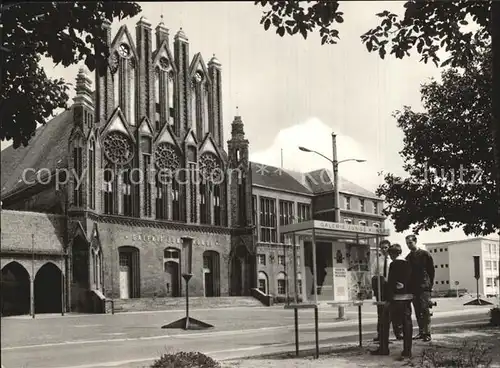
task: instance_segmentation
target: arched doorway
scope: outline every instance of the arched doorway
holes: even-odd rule
[[[30,314],[30,278],[28,272],[22,265],[17,262],[13,261],[2,268],[1,275],[1,286],[0,290],[1,300],[1,316]]]
[[[89,265],[90,257],[89,250],[89,246],[86,240],[79,236],[74,240],[72,248],[72,281],[78,288],[88,289],[90,285]]]
[[[166,296],[171,297],[180,297],[180,282],[181,278],[180,275],[180,250],[176,248],[166,248],[164,251],[163,263],[164,263],[165,280]]]
[[[35,306],[35,313],[56,313],[61,312],[62,300],[62,275],[61,271],[57,266],[50,262],[48,262],[40,268],[36,274],[34,284],[34,294],[35,298],[34,302]]]
[[[214,251],[204,251],[203,256],[204,288],[206,297],[216,297],[220,296],[220,257],[218,252]]]
[[[230,278],[231,284],[231,296],[239,296],[243,295],[243,287],[242,266],[241,259],[235,255],[231,259],[231,274]]]
[[[120,299],[139,298],[140,296],[140,268],[139,249],[132,246],[122,246],[118,248],[119,254],[119,277]]]
[[[261,271],[259,271],[258,276],[258,287],[261,292],[267,295],[269,293],[268,284],[268,278],[267,274]]]

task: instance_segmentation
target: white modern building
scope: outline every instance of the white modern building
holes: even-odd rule
[[[498,239],[492,239],[481,237],[471,239],[424,244],[427,250],[429,251],[433,258],[436,271],[434,284],[434,290],[439,291],[443,291],[457,288],[457,281],[459,289],[465,289],[472,294],[476,294],[476,280],[474,277],[474,265],[473,256],[480,256],[480,268],[479,293],[482,297],[489,295],[498,295],[498,285],[500,252]]]

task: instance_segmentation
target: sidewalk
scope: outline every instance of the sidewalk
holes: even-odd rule
[[[413,351],[413,358],[409,361],[398,361],[401,350],[401,342],[395,342],[390,345],[391,355],[386,357],[372,356],[369,352],[378,346],[370,342],[367,347],[360,348],[351,344],[321,349],[319,359],[313,359],[314,350],[305,351],[299,359],[290,353],[284,353],[266,356],[226,361],[222,363],[222,368],[252,368],[256,367],[267,368],[316,368],[394,367],[412,366],[421,368],[432,367],[458,366],[474,368],[485,364],[491,360],[491,368],[500,366],[500,329],[487,326],[479,326],[469,327],[458,326],[448,328],[433,335],[433,341],[429,344],[420,341],[414,342]]]

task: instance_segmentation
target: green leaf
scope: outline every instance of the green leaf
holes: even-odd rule
[[[285,28],[283,27],[278,27],[276,32],[282,37],[284,36],[285,32]]]

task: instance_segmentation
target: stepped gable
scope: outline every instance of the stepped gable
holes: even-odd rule
[[[305,174],[308,183],[311,189],[314,194],[318,194],[326,192],[329,192],[333,190],[333,185],[331,181],[331,171],[324,169],[318,169],[320,170],[311,171]],[[339,181],[340,187],[339,191],[342,193],[355,195],[363,197],[377,198],[376,194],[340,176]]]
[[[291,191],[308,195],[312,194],[310,190],[293,176],[286,170],[276,167],[253,162],[251,162],[252,178],[252,184],[279,190]]]
[[[71,131],[73,127],[73,111],[69,109],[56,116],[44,125],[37,129],[34,136],[26,147],[19,147],[15,150],[12,145],[4,149],[1,153],[1,195],[3,198],[26,188],[31,185],[24,182],[22,178],[23,172],[27,169],[31,169],[26,174],[26,182],[30,182],[36,179],[36,172],[41,169],[47,169],[54,173],[56,168],[65,168],[68,164],[68,142]]]

